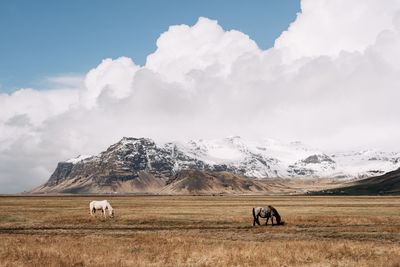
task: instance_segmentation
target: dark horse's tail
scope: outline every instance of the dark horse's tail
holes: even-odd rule
[[[255,212],[255,208],[252,209],[253,218],[256,219]]]

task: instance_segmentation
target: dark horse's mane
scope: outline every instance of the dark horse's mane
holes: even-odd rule
[[[278,212],[275,208],[269,205],[268,208],[269,208],[271,212],[271,216],[275,216],[276,219],[279,224],[281,220],[281,217]]]

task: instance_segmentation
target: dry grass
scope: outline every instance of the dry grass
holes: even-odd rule
[[[227,196],[192,196],[154,196],[108,197],[116,212],[115,219],[93,218],[89,217],[88,204],[91,199],[104,199],[104,197],[60,196],[56,197],[0,197],[0,266],[130,266],[134,265],[149,266],[248,266],[264,265],[285,266],[400,266],[400,197],[305,197]],[[256,206],[272,204],[279,210],[286,224],[282,226],[270,226],[252,227],[251,208]]]

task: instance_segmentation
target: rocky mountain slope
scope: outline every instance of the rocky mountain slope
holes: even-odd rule
[[[209,173],[220,172],[230,173],[239,177],[261,178],[272,177],[321,177],[358,178],[381,174],[399,167],[400,163],[400,153],[392,153],[372,151],[337,153],[327,153],[306,146],[298,142],[287,144],[268,139],[258,142],[252,142],[239,137],[231,137],[220,140],[158,143],[146,138],[129,138],[125,137],[105,151],[96,156],[82,156],[59,163],[56,169],[47,182],[42,186],[31,191],[34,192],[122,192],[153,192],[162,190],[168,180],[185,170],[197,170],[207,172],[207,176],[213,176]]]

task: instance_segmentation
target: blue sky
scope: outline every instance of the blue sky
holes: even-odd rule
[[[59,1],[1,0],[0,8],[0,93],[10,93],[21,88],[31,87],[37,89],[46,89],[46,83],[43,82],[46,77],[69,74],[82,75],[100,63],[103,58],[125,56],[132,58],[136,64],[144,65],[147,55],[156,50],[156,39],[172,25],[181,24],[194,25],[200,16],[216,19],[225,30],[236,29],[248,34],[263,49],[272,47],[275,39],[294,21],[300,8],[299,0],[269,0],[239,1],[235,0],[203,1],[180,0],[168,1],[109,1],[105,0],[87,1]]]

